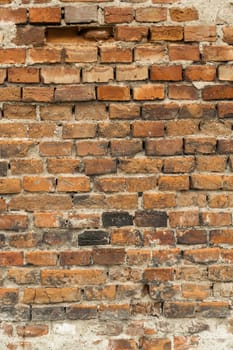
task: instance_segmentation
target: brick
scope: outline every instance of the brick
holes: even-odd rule
[[[86,104],[81,103],[77,103],[75,107],[75,119],[78,120],[104,120],[108,118],[108,113],[106,109],[106,105],[107,104],[98,102],[96,103],[91,102],[89,103],[84,103]]]
[[[112,140],[111,143],[110,148],[111,146],[111,152],[112,156],[116,157],[117,156],[132,156],[142,151],[142,141],[138,140]]]
[[[91,258],[92,256],[91,251],[85,250],[81,251],[64,251],[60,253],[60,265],[64,266],[64,265],[68,266],[72,265],[87,266],[91,264]]]
[[[158,181],[159,190],[166,191],[174,191],[188,190],[189,188],[189,180],[188,176],[184,175],[175,175],[171,176],[168,175],[164,176],[160,176],[159,180]]]
[[[182,66],[178,65],[169,66],[153,65],[152,64],[150,78],[152,80],[172,81],[178,81],[182,80]]]
[[[40,106],[40,115],[42,120],[55,121],[67,120],[71,120],[72,118],[72,106],[68,105],[61,105],[58,104],[54,105],[50,105]]]
[[[169,59],[172,61],[183,60],[194,61],[198,61],[200,60],[200,56],[199,47],[195,45],[181,44],[180,45],[170,44],[168,47]]]
[[[7,87],[0,87],[0,101],[20,101],[21,99],[21,88],[13,86],[9,86]]]
[[[135,14],[136,21],[141,22],[156,22],[165,21],[167,18],[167,12],[165,8],[147,7],[143,8],[143,7],[136,9]]]
[[[211,230],[210,233],[210,242],[214,244],[232,244],[233,240],[233,231],[230,229],[219,229],[217,230]]]
[[[223,41],[229,44],[233,44],[233,27],[231,26],[226,26],[224,27],[223,28]]]
[[[47,169],[49,173],[56,174],[63,173],[72,174],[76,173],[79,169],[80,163],[80,161],[75,159],[61,159],[51,158],[47,160]]]
[[[146,38],[147,38],[148,34],[148,30],[149,28],[145,26],[131,26],[121,25],[117,26],[116,25],[115,35],[115,39],[119,41],[141,41]]]
[[[216,139],[212,137],[206,137],[202,138],[198,137],[196,138],[188,137],[186,138],[185,139],[185,145],[184,143],[185,149],[185,153],[188,154],[193,154],[197,153],[204,154],[211,154],[215,152],[216,148]]]
[[[179,230],[177,233],[177,243],[180,244],[190,245],[197,244],[206,244],[207,242],[207,235],[206,231],[198,229],[188,229],[183,230]]]
[[[217,156],[210,156],[212,157],[206,156],[200,156],[198,157],[197,158],[197,162],[196,169],[199,171],[221,172],[225,172],[224,171],[226,167],[226,159],[225,157]]]
[[[18,301],[18,289],[14,288],[0,288],[0,290],[1,304],[6,305],[13,305],[17,303]]]
[[[67,285],[72,286],[73,284],[88,285],[101,285],[106,282],[106,275],[104,271],[99,269],[92,269],[84,270],[80,269],[70,270],[45,270],[45,269],[41,271],[41,281],[42,285],[50,286],[63,285]]]
[[[85,165],[85,171],[86,175],[100,175],[110,173],[115,173],[117,169],[116,166],[116,161],[111,159],[112,158],[104,158],[100,159],[86,159],[84,163]]]
[[[159,140],[147,140],[146,143],[146,154],[149,155],[163,155],[165,156],[182,154],[183,152],[183,140],[181,139],[175,139],[177,140],[169,139],[163,139]]]
[[[164,91],[164,86],[162,85],[144,84],[145,85],[138,86],[133,89],[133,95],[135,100],[153,100],[160,99],[158,100],[164,99],[165,96]]]
[[[12,198],[9,203],[9,208],[15,210],[24,210],[31,211],[52,210],[66,210],[71,209],[72,205],[72,202],[70,197],[69,196],[57,195],[52,195],[43,194],[39,195],[23,195],[16,197]]]
[[[33,159],[12,159],[10,163],[11,165],[11,171],[13,175],[22,174],[39,174],[43,172],[43,164],[41,160]]]
[[[113,68],[108,66],[94,66],[96,67],[92,67],[83,69],[83,82],[89,82],[87,83],[96,82],[107,82],[111,80],[113,80],[114,77],[112,76],[114,75]]]
[[[140,232],[135,229],[131,228],[127,228],[121,227],[123,228],[117,228],[116,230],[114,227],[111,231],[111,244],[114,245],[141,245],[142,241],[142,240],[139,233]]]
[[[7,178],[9,179],[4,178],[0,178],[0,193],[2,194],[19,193],[21,192],[21,183],[20,179],[12,178]]]
[[[102,214],[102,218],[103,226],[106,227],[115,226],[119,227],[124,226],[128,226],[133,225],[133,219],[131,215],[127,212],[105,212]]]
[[[6,69],[0,69],[0,84],[3,84],[5,81],[7,77],[7,76],[6,72],[7,73]]]
[[[152,26],[151,29],[151,40],[154,41],[178,41],[183,39],[183,27],[181,26]]]
[[[90,123],[77,123],[73,124],[65,124],[63,127],[62,131],[62,135],[63,139],[67,139],[90,138],[94,138],[96,135],[96,124]]]
[[[13,67],[15,68],[9,68],[8,71],[8,81],[14,83],[39,83],[40,79],[39,78],[39,69],[30,67],[24,68],[17,68]]]
[[[171,8],[169,11],[170,17],[172,21],[181,22],[198,20],[199,18],[197,9],[193,7],[188,8],[188,7],[184,8]]]
[[[169,86],[169,90],[168,94],[170,99],[189,100],[194,100],[198,99],[198,91],[194,86],[184,85],[185,84],[180,85],[170,84]]]
[[[98,228],[100,224],[100,214],[91,213],[87,214],[83,213],[78,213],[80,214],[70,214],[67,221],[68,222],[68,226],[72,228]],[[67,226],[65,221],[65,225],[63,226]]]
[[[185,120],[167,121],[167,129],[166,131],[168,136],[177,136],[188,135],[198,133],[199,127],[199,121],[191,120],[192,119],[189,119]]]
[[[198,103],[186,103],[182,105],[179,112],[180,114],[180,118],[194,118],[196,119],[205,117],[214,118],[216,117],[216,108],[215,104],[210,104],[212,105],[205,103],[202,104]]]
[[[175,336],[174,339],[174,350],[182,350],[182,348],[189,346],[198,346],[199,342],[199,337],[195,336],[190,336],[186,337],[180,336]]]
[[[88,45],[77,45],[75,49],[73,48],[65,48],[65,62],[70,63],[75,63],[96,62],[97,60],[97,47],[94,45],[86,46]]]
[[[173,227],[187,227],[198,226],[199,224],[199,213],[196,211],[177,211],[175,212],[170,212],[169,214],[169,218],[170,226]]]
[[[203,25],[198,25],[200,26],[194,25],[196,26],[185,26],[184,29],[184,40],[187,41],[192,42],[199,41],[197,42],[205,41],[212,42],[216,41],[216,26],[213,25],[209,26]]]
[[[42,251],[36,251],[32,252],[27,252],[25,256],[27,264],[37,266],[55,266],[57,263],[58,256],[57,253],[48,251],[46,252],[47,251],[40,252]]]
[[[45,28],[43,27],[26,26],[24,27],[17,27],[16,38],[15,36],[14,42],[15,44],[20,46],[23,45],[43,45],[45,41]]]
[[[109,243],[109,236],[108,232],[100,230],[93,230],[89,231],[85,231],[82,233],[78,235],[78,242],[79,246],[99,245],[104,245]]]
[[[156,122],[152,121],[135,121],[137,122],[133,122],[132,127],[133,127],[132,131],[133,137],[162,137],[164,134],[164,126],[163,122],[160,121]]]
[[[228,302],[203,302],[199,304],[198,308],[198,312],[200,312],[201,313],[203,317],[210,318],[225,318],[229,315],[230,309],[229,311],[229,306]]]
[[[97,6],[93,5],[89,6],[79,6],[78,8],[73,6],[66,6],[65,9],[65,22],[70,24],[71,23],[87,23],[96,22],[98,17]]]
[[[127,304],[111,304],[107,305],[101,304],[99,308],[99,316],[100,320],[125,320],[129,319],[130,315],[129,305]]]
[[[2,138],[7,138],[5,137],[12,138],[10,137],[21,138],[27,137],[27,130],[24,124],[20,123],[13,123],[15,124],[9,123],[2,123],[0,126],[0,133]]]
[[[29,58],[29,62],[33,64],[38,63],[42,63],[40,64],[47,63],[59,63],[61,60],[61,49],[43,48],[37,47],[39,48],[33,48],[28,50]]]
[[[102,156],[107,155],[108,149],[108,142],[106,141],[95,141],[89,140],[91,141],[78,141],[76,145],[76,151],[78,156]]]
[[[182,302],[176,301],[178,302],[165,302],[164,309],[164,313],[165,317],[172,318],[187,318],[194,317],[195,309],[196,304],[192,302]]]
[[[80,83],[80,69],[75,67],[63,66],[54,66],[52,67],[42,67],[41,72],[41,74],[42,82],[46,84],[71,84]]]
[[[136,45],[134,50],[135,56],[135,61],[138,62],[160,62],[164,60],[165,56],[165,47],[164,45],[154,44],[155,45],[149,44],[138,44],[140,45]]]
[[[211,289],[210,285],[206,284],[202,285],[196,285],[192,283],[183,283],[182,286],[182,297],[186,298],[187,299],[198,300],[202,300],[208,298],[210,295]]]
[[[161,338],[151,339],[144,338],[143,340],[142,349],[145,350],[165,350],[165,349],[169,350],[173,349],[171,347],[171,343],[170,339],[165,338]]]
[[[49,8],[50,7],[46,8],[40,8],[40,9],[38,12],[38,8],[30,8],[29,11],[29,19],[30,23],[43,23],[56,24],[61,22],[61,9],[57,7]]]
[[[126,339],[111,339],[108,341],[109,347],[109,349],[116,350],[135,350],[137,349],[137,345],[135,341],[136,340]]]
[[[94,248],[93,253],[93,260],[95,264],[102,265],[116,265],[123,264],[125,260],[125,250],[121,248]]]
[[[38,102],[52,102],[54,97],[54,88],[48,87],[24,87],[23,90],[23,95],[22,99],[27,102],[33,101]]]
[[[233,81],[233,66],[231,65],[220,65],[218,71],[219,80],[228,81]]]
[[[112,119],[133,119],[137,117],[139,117],[140,109],[141,108],[137,105],[133,103],[121,104],[115,103],[111,103],[109,106],[109,118]],[[118,70],[118,74],[119,76],[119,72]]]
[[[0,11],[0,21],[4,21],[4,22],[8,21],[13,22],[16,24],[22,24],[26,23],[27,19],[27,13],[26,8],[11,9],[9,8],[1,8]]]
[[[58,179],[58,181],[57,190],[60,192],[72,192],[76,191],[81,192],[88,192],[90,189],[90,182],[88,177],[84,176],[79,176],[73,177],[63,176],[65,177],[60,176]]]
[[[34,284],[39,282],[39,278],[38,274],[34,269],[26,268],[10,268],[7,273],[7,277],[9,280],[14,282],[20,285],[27,284]]]
[[[130,92],[129,87],[125,86],[117,86],[111,85],[113,86],[105,85],[107,86],[101,85],[103,86],[98,86],[97,91],[98,95],[98,99],[100,100],[121,101],[125,101],[130,100]]]
[[[0,147],[1,157],[4,158],[19,157],[23,157],[27,156],[30,149],[34,144],[30,141],[11,141],[5,140],[7,141],[0,141]]]
[[[203,225],[212,226],[227,226],[231,224],[231,214],[229,213],[222,212],[218,213],[204,212],[202,213],[201,214],[201,221]]]
[[[213,100],[228,99],[232,99],[233,97],[233,87],[228,85],[216,85],[214,86],[206,86],[203,90],[203,99],[206,100]]]
[[[49,330],[47,325],[41,325],[37,324],[39,325],[32,325],[18,326],[16,327],[17,335],[24,338],[31,337],[36,337],[43,336],[48,334]]]
[[[161,171],[163,162],[159,159],[150,158],[142,157],[143,158],[139,158],[133,159],[135,158],[129,159],[120,159],[120,164],[119,162],[118,168],[122,171],[126,173],[136,174],[137,173],[157,173]]]
[[[23,265],[23,253],[19,252],[5,252],[1,251],[0,254],[0,266],[19,266]]]
[[[65,311],[63,307],[53,306],[46,306],[42,307],[32,307],[31,313],[31,317],[32,321],[43,321],[47,320],[51,321],[60,320],[64,320],[65,316]]]
[[[135,66],[131,65],[124,65],[120,66],[117,66],[116,71],[116,80],[118,81],[133,80],[131,81],[138,80],[146,80],[148,77],[148,69],[146,66],[142,66],[136,65]]]
[[[71,155],[72,147],[72,143],[68,141],[61,142],[59,141],[50,142],[44,141],[46,142],[41,142],[39,146],[39,151],[42,156],[64,156]]]
[[[35,106],[31,105],[32,106],[28,105],[19,104],[15,103],[14,105],[10,104],[4,104],[3,109],[4,118],[11,119],[36,119],[36,110]]]
[[[176,204],[175,195],[173,194],[157,193],[153,193],[149,192],[143,194],[143,205],[144,209],[156,209],[154,208],[160,209],[174,207]]]
[[[26,50],[24,49],[12,48],[8,48],[10,49],[0,49],[0,63],[3,64],[24,64],[26,59]]]
[[[59,213],[54,212],[52,213],[41,213],[39,212],[34,214],[34,223],[35,227],[39,227],[41,228],[45,227],[50,228],[56,228],[60,226],[59,219]]]
[[[105,7],[104,12],[104,17],[105,23],[127,23],[132,22],[133,18],[133,8],[131,7]]]
[[[125,137],[129,135],[130,135],[130,124],[126,122],[115,122],[114,124],[114,128],[112,128],[112,124],[108,122],[100,122],[98,126],[98,132],[99,136],[107,138],[112,138]]]
[[[195,167],[195,162],[193,157],[176,157],[174,158],[168,158],[164,160],[164,165],[163,169],[164,173],[182,173],[193,172]]]
[[[66,311],[67,318],[73,320],[81,319],[82,320],[86,320],[93,319],[97,317],[97,310],[96,306],[86,305],[72,305],[67,308]]]
[[[206,61],[229,61],[233,59],[233,50],[231,46],[209,46],[207,45],[203,47],[203,60]]]
[[[23,188],[25,191],[32,192],[53,192],[54,190],[55,185],[55,181],[53,178],[43,177],[35,176],[37,177],[28,176],[24,176],[23,181]]]
[[[135,224],[140,227],[166,227],[167,225],[167,216],[166,212],[159,212],[150,210],[146,211],[137,211],[135,214]]]
[[[95,91],[93,86],[75,85],[69,85],[65,86],[57,87],[55,91],[55,101],[86,101],[95,100]]]
[[[196,189],[215,190],[220,189],[222,186],[223,179],[221,175],[207,175],[195,174],[191,176],[191,178],[192,188]]]
[[[213,66],[209,65],[196,65],[194,66],[188,66],[185,70],[185,79],[192,81],[211,81],[215,80],[216,76],[216,68]]]
[[[153,283],[161,282],[172,281],[174,278],[173,273],[173,269],[171,268],[146,268],[144,272],[143,278],[146,282]]]
[[[173,102],[169,103],[144,103],[142,107],[142,115],[143,119],[148,119],[152,120],[157,119],[174,119],[177,115],[180,109],[179,105]]]

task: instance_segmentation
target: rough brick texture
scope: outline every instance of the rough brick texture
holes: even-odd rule
[[[232,219],[233,197],[233,63],[233,9],[231,0],[60,0],[0,0],[0,350],[45,350],[228,350],[233,349],[233,238]]]

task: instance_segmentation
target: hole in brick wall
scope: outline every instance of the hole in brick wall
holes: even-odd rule
[[[65,27],[55,28],[51,27],[46,29],[46,40],[48,43],[61,44],[70,44],[94,41],[105,41],[113,39],[113,26],[79,26],[69,27],[69,28]]]

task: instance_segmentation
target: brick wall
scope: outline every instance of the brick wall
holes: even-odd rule
[[[233,140],[232,136],[233,106],[233,26],[232,5],[226,0],[205,2],[182,0],[74,1],[24,0],[20,1],[0,0],[0,103],[1,111],[0,136],[0,350],[209,350],[230,350],[233,346],[232,300],[233,296],[233,237],[232,218],[233,196]]]

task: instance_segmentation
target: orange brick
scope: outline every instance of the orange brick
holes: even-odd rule
[[[80,285],[101,285],[106,282],[106,274],[103,270],[93,269],[84,270],[80,269],[73,270],[64,270],[41,270],[41,281],[42,285],[55,286],[59,283],[59,285],[66,285],[66,284],[70,286],[79,284]]]
[[[37,63],[59,63],[61,60],[61,51],[60,49],[56,49],[48,48],[44,47],[46,48],[35,48],[29,49],[29,60],[32,64]]]
[[[156,193],[151,193],[147,192],[149,193],[144,193],[143,198],[143,205],[145,209],[151,209],[158,208],[158,209],[174,207],[176,204],[175,196],[174,194]]]
[[[228,43],[229,44],[233,44],[233,26],[225,26],[227,27],[223,27],[223,41]]]
[[[165,95],[164,92],[164,86],[162,85],[145,84],[140,86],[135,87],[133,91],[135,101],[136,100],[150,100],[163,99]]]
[[[57,263],[58,255],[56,252],[46,251],[36,251],[32,252],[27,252],[25,257],[26,259],[26,263],[31,265],[38,266],[55,266]]]
[[[197,133],[198,133],[199,127],[199,121],[187,119],[188,120],[180,120],[172,121],[168,121],[166,127],[166,131],[168,136],[174,136],[191,135]]]
[[[54,88],[48,87],[24,87],[23,90],[23,100],[26,101],[48,102],[50,102],[53,100],[54,96]]]
[[[211,81],[215,80],[216,76],[216,68],[213,66],[208,65],[204,65],[200,66],[201,65],[196,65],[194,66],[188,66],[185,70],[185,77],[187,80],[194,81]]]
[[[184,211],[180,212],[176,211],[177,212],[170,212],[169,214],[169,218],[170,226],[174,228],[177,227],[189,227],[198,226],[199,224],[199,212],[197,211]]]
[[[90,86],[78,85],[67,85],[65,86],[58,86],[55,91],[55,101],[86,101],[95,100],[95,90],[93,86],[89,85]]]
[[[41,325],[37,324],[39,325],[33,325],[17,326],[17,328],[16,328],[18,336],[24,337],[35,337],[40,336],[47,335],[49,331],[47,325]]]
[[[59,221],[59,213],[54,212],[44,213],[39,213],[39,212],[34,214],[34,223],[35,227],[44,228],[56,228],[60,226]]]
[[[61,8],[56,7],[52,8],[47,7],[45,8],[30,8],[29,11],[29,19],[30,23],[47,23],[56,24],[61,22]]]
[[[131,81],[138,80],[146,80],[148,77],[148,68],[147,66],[131,65],[123,65],[121,66],[117,66],[116,71],[116,80],[118,81],[133,80]]]
[[[150,79],[153,80],[175,81],[179,81],[182,80],[182,66],[178,65],[169,66],[165,66],[157,65],[158,66],[153,65],[151,68],[151,72]]]
[[[137,8],[135,12],[136,21],[141,22],[156,22],[165,21],[167,18],[167,10],[164,8],[147,7],[143,8]]]
[[[21,99],[21,88],[16,86],[8,86],[6,87],[0,87],[0,101],[20,101]]]
[[[37,83],[40,81],[39,76],[39,69],[37,68],[28,67],[24,68],[9,68],[8,71],[8,81],[14,83]]]
[[[169,58],[171,61],[182,60],[199,61],[200,57],[199,47],[195,45],[191,45],[185,44],[181,45],[175,45],[170,44],[168,47],[169,54]]]
[[[85,171],[86,175],[98,175],[110,173],[115,173],[117,169],[116,166],[116,161],[111,159],[112,158],[104,158],[100,159],[87,159],[84,161],[85,167]]]
[[[33,177],[25,176],[23,179],[23,187],[25,191],[32,192],[52,192],[54,191],[55,181],[53,178],[43,177],[37,177],[39,176]]]
[[[173,269],[171,268],[149,268],[144,270],[144,280],[148,282],[159,282],[172,281],[174,278],[173,273]]]
[[[22,24],[26,23],[27,19],[27,12],[26,8],[11,9],[9,8],[1,8],[0,11],[0,21],[8,22],[7,21],[13,22],[16,24]]]
[[[181,26],[152,26],[151,29],[151,40],[154,41],[179,41],[183,39],[183,27]]]
[[[169,10],[170,16],[172,21],[181,22],[197,20],[199,18],[197,9],[193,7],[189,7],[191,8],[172,8]]]
[[[111,85],[108,85],[104,86],[98,86],[98,99],[101,100],[105,100],[118,101],[116,100],[125,101],[130,100],[130,92],[129,87],[125,86],[117,86]]]
[[[214,190],[221,189],[222,185],[223,179],[221,175],[207,175],[195,174],[191,176],[192,186],[192,188],[197,189]]]
[[[158,181],[159,190],[164,191],[175,191],[188,190],[189,188],[189,180],[188,176],[184,175],[176,175],[172,176],[160,176],[159,180]]]
[[[76,173],[79,170],[80,162],[78,159],[64,159],[58,158],[60,159],[54,158],[49,158],[51,159],[47,159],[47,169],[49,173],[53,174],[64,173],[72,174]]]
[[[231,61],[233,58],[233,50],[232,46],[204,46],[203,49],[203,60],[206,61]]]
[[[25,49],[21,49],[11,48],[9,49],[0,49],[0,63],[3,64],[24,64],[26,60],[26,51]]]
[[[88,192],[90,189],[90,182],[89,178],[85,176],[69,177],[68,176],[62,177],[60,176],[58,179],[58,183],[57,190],[60,192],[75,192],[73,191],[82,192]]]
[[[233,66],[231,65],[220,65],[218,70],[219,80],[228,81],[233,81]]]
[[[64,156],[71,155],[72,149],[72,143],[68,141],[64,142],[56,141],[53,141],[49,142],[41,142],[39,146],[39,151],[42,156]]]
[[[94,45],[78,45],[74,48],[70,48],[66,47],[65,50],[65,62],[70,63],[75,63],[96,62],[97,60],[97,56],[98,52],[97,51],[97,47]]]
[[[36,110],[35,106],[31,105],[26,105],[14,103],[15,104],[4,104],[3,108],[3,112],[4,118],[11,119],[36,119]]]
[[[27,137],[27,129],[25,125],[21,123],[4,123],[0,124],[0,133],[2,138],[9,138],[13,137],[17,138],[23,137]]]
[[[93,66],[95,67],[87,68],[83,69],[83,82],[89,82],[87,83],[94,82],[107,82],[111,80],[113,80],[113,68],[108,66]]]
[[[1,251],[0,254],[0,266],[18,266],[23,265],[23,253],[21,252],[5,252]]]
[[[100,49],[100,58],[102,63],[118,63],[116,62],[123,63],[128,63],[132,62],[132,49],[130,48],[125,48],[117,46],[113,45],[115,46],[102,46]]]
[[[141,45],[136,45],[134,50],[135,54],[135,61],[138,62],[160,62],[164,60],[165,56],[165,46],[163,45],[155,44],[157,45],[147,44],[139,44]]]
[[[198,90],[193,86],[186,85],[182,84],[180,85],[170,84],[169,87],[169,98],[174,99],[189,100],[193,100],[198,99]]]
[[[162,137],[164,134],[164,123],[160,121],[154,121],[156,122],[150,121],[144,121],[146,122],[141,121],[137,121],[132,124],[133,129],[132,130],[133,137]]]
[[[206,100],[214,100],[229,99],[233,99],[233,86],[227,85],[216,85],[214,86],[208,86],[204,87],[203,92],[203,99]]]
[[[72,288],[67,287],[59,288],[45,288],[41,287],[43,288],[26,288],[24,291],[23,298],[23,302],[26,304],[48,304],[53,303],[70,302],[79,301],[80,299],[80,291],[79,289],[74,287]]]
[[[92,123],[77,123],[73,124],[65,124],[63,127],[62,133],[62,137],[65,139],[69,139],[76,138],[74,139],[83,138],[92,138],[96,136],[96,124]]]
[[[185,26],[184,29],[184,40],[187,41],[192,42],[199,41],[197,42],[205,41],[212,42],[216,41],[216,26],[213,25],[209,26],[203,25],[198,25],[200,26],[194,25],[196,26]]]
[[[3,194],[17,193],[21,192],[21,183],[20,179],[10,178],[0,178],[0,193]]]
[[[72,84],[79,83],[80,81],[80,68],[65,66],[54,66],[52,67],[42,67],[41,72],[41,76],[43,83],[48,84]]]

